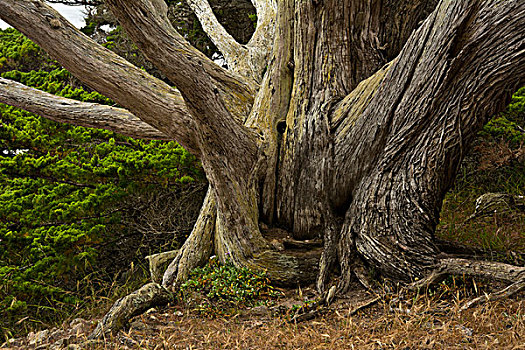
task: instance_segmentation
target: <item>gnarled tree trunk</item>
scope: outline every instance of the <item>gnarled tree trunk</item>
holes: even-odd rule
[[[223,53],[231,70],[219,67],[188,44],[167,20],[167,8],[163,0],[109,0],[105,1],[140,50],[177,86],[177,90],[124,62],[79,33],[40,0],[3,0],[0,4],[0,16],[32,38],[84,82],[114,99],[130,113],[111,113],[112,117],[136,121],[137,132],[125,131],[141,137],[139,118],[158,132],[145,128],[143,137],[175,139],[200,157],[211,187],[194,230],[167,271],[163,282],[167,287],[180,283],[193,267],[204,262],[212,252],[239,265],[266,270],[276,283],[293,284],[316,280],[322,290],[335,263],[341,267],[340,290],[346,290],[354,274],[362,278],[361,267],[372,268],[386,278],[405,281],[421,278],[437,267],[450,266],[451,260],[442,260],[433,236],[444,196],[474,135],[488,117],[502,109],[511,92],[525,81],[525,3],[521,0],[392,1],[306,0],[251,0],[258,13],[258,27],[249,43],[241,45],[220,26],[206,0],[189,1],[213,41]],[[0,95],[1,100],[58,120],[75,123],[75,118],[63,116],[74,107],[54,113],[34,105],[31,99],[16,99],[16,88]],[[310,243],[318,238],[324,241],[323,248]],[[95,126],[114,127],[110,124],[90,122]]]

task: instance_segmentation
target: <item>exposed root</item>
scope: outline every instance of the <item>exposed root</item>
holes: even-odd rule
[[[319,263],[319,272],[317,278],[317,289],[320,293],[324,292],[330,276],[330,272],[336,264],[338,259],[337,248],[337,242],[339,241],[340,225],[335,224],[335,220],[330,220],[330,224],[326,227],[324,239],[324,247]]]
[[[455,258],[445,258],[439,260],[438,270],[442,273],[456,275],[465,275],[473,277],[479,277],[493,280],[497,280],[510,283],[514,283],[525,279],[525,267],[516,266],[503,263],[487,261],[483,261]]]
[[[313,319],[319,316],[328,310],[328,309],[325,305],[320,305],[315,308],[309,308],[304,310],[300,310],[288,321],[291,323],[299,323]]]
[[[525,267],[496,262],[489,261],[446,257],[439,260],[435,269],[428,275],[424,278],[404,286],[402,290],[411,291],[417,291],[423,288],[427,288],[432,285],[441,281],[450,275],[476,277],[491,280],[495,280],[511,284],[503,290],[473,299],[465,304],[460,311],[465,310],[480,303],[508,298],[525,289]],[[354,263],[353,272],[361,284],[368,290],[372,292],[377,292],[377,288],[374,287],[374,283],[363,264]],[[376,293],[377,295],[361,305],[357,306],[354,310],[350,311],[350,315],[375,304],[384,297],[384,293]],[[340,283],[339,293],[345,294],[341,286],[345,285]]]
[[[500,291],[482,296],[469,301],[461,307],[459,311],[464,311],[474,306],[482,303],[488,301],[494,301],[509,298],[521,291],[525,289],[525,279],[513,284]]]
[[[172,299],[172,295],[168,290],[156,283],[149,283],[142,287],[138,290],[122,298],[115,302],[109,311],[99,323],[93,332],[89,335],[89,339],[96,339],[116,332],[124,327],[131,318],[142,313],[152,307],[166,304]]]
[[[417,290],[442,280],[448,275],[456,275],[463,276],[478,277],[490,280],[496,280],[506,282],[512,284],[500,291],[482,296],[469,301],[461,307],[460,311],[463,311],[471,307],[490,300],[491,301],[508,298],[525,289],[525,267],[523,267],[496,262],[457,258],[444,258],[439,261],[438,268],[432,271],[429,276],[419,281],[413,283],[406,288],[409,290]]]
[[[418,290],[422,288],[427,288],[433,284],[434,284],[446,278],[447,274],[436,270],[434,270],[430,275],[409,285],[406,289],[411,290]]]
[[[352,270],[355,276],[362,286],[366,289],[370,291],[374,291],[378,289],[373,286],[377,285],[377,281],[373,278],[369,270],[361,259],[357,257],[354,262],[353,270]]]
[[[172,251],[164,252],[147,256],[144,258],[148,261],[151,281],[155,283],[162,283],[163,274],[166,270],[169,263],[175,259],[179,253],[179,250],[174,250]]]
[[[322,293],[315,299],[308,302],[296,311],[293,316],[289,320],[288,322],[297,323],[310,320],[328,311],[330,305],[335,299],[337,290],[336,286],[332,286],[328,291]]]
[[[168,267],[163,276],[162,285],[166,287],[172,287],[178,285],[187,279],[192,269],[205,264],[211,255],[213,250],[213,237],[215,229],[216,215],[216,206],[214,196],[211,189],[209,189],[205,198],[203,206],[191,234],[187,239],[179,251],[175,258]]]
[[[326,295],[321,295],[321,296],[307,303],[297,310],[293,315],[287,322],[294,323],[298,323],[310,320],[315,318],[328,311],[328,306],[326,302]]]

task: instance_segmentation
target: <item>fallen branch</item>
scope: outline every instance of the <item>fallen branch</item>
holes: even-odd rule
[[[88,339],[96,339],[109,334],[114,333],[123,328],[131,318],[142,313],[152,307],[166,304],[172,299],[172,295],[168,290],[156,283],[150,283],[145,285],[138,290],[122,298],[115,302],[109,311],[99,323],[93,332],[89,335]]]

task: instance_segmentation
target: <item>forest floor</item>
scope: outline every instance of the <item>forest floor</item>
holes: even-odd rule
[[[339,299],[327,309],[312,319],[301,322],[290,321],[293,305],[299,305],[314,294],[310,289],[285,291],[285,295],[273,305],[242,309],[232,316],[213,317],[205,316],[188,305],[174,305],[151,309],[145,313],[132,319],[127,328],[108,338],[94,341],[86,338],[96,324],[96,319],[88,321],[77,319],[64,323],[62,327],[30,334],[25,338],[14,340],[2,345],[1,349],[210,349],[525,349],[525,291],[509,300],[494,302],[489,301],[465,311],[460,311],[461,306],[467,301],[498,286],[480,283],[450,279],[420,294],[410,293],[385,294],[374,304],[363,309],[359,308],[376,297],[363,290],[357,289],[346,299]]]

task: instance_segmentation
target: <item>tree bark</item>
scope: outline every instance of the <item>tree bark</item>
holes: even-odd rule
[[[139,49],[178,87],[176,91],[90,43],[58,17],[39,1],[7,0],[0,2],[0,16],[35,39],[40,39],[31,32],[43,31],[53,39],[36,41],[94,88],[109,95],[144,122],[198,152],[210,183],[210,190],[195,228],[164,276],[164,286],[180,284],[194,266],[204,263],[213,250],[222,260],[228,259],[237,265],[266,271],[273,280],[285,285],[312,281],[318,273],[318,288],[323,289],[335,264],[341,269],[339,290],[346,291],[354,275],[363,280],[367,269],[400,282],[420,279],[444,263],[434,239],[441,203],[474,136],[489,116],[501,110],[513,90],[525,82],[525,4],[522,0],[361,1],[312,0],[252,1],[259,11],[271,9],[261,17],[260,28],[246,47],[238,44],[212,19],[205,26],[231,62],[239,52],[261,51],[227,72],[191,47],[167,20],[167,8],[163,0],[107,0],[108,4]],[[298,240],[324,239],[324,248],[278,248],[291,238]],[[209,14],[209,3],[195,0],[193,7]],[[99,58],[89,58],[83,66],[80,62],[90,50]],[[447,269],[455,273],[469,268],[458,263],[458,270]],[[271,51],[263,50],[267,42],[273,43]]]
[[[525,64],[523,58],[524,38],[513,31],[524,26],[525,5],[513,1],[503,6],[498,2],[480,1],[475,3],[442,1],[434,12],[409,40],[384,77],[377,92],[359,118],[340,140],[336,140],[337,153],[344,159],[350,155],[359,170],[354,171],[344,166],[336,167],[340,173],[347,171],[355,186],[352,191],[352,201],[347,212],[340,248],[342,252],[352,251],[352,246],[366,262],[387,276],[404,280],[420,278],[436,263],[438,250],[432,241],[442,201],[474,136],[489,116],[499,111],[510,96],[508,87],[515,88],[523,83]],[[341,261],[344,274],[350,274],[349,258],[346,254]],[[509,27],[499,28],[497,23],[506,23]],[[362,127],[372,124],[363,134]]]
[[[171,138],[138,118],[125,109],[93,103],[81,102],[53,95],[40,90],[28,87],[11,80],[0,78],[0,102],[8,104],[42,116],[53,121],[88,127],[110,130],[131,137],[145,139],[170,140]]]

